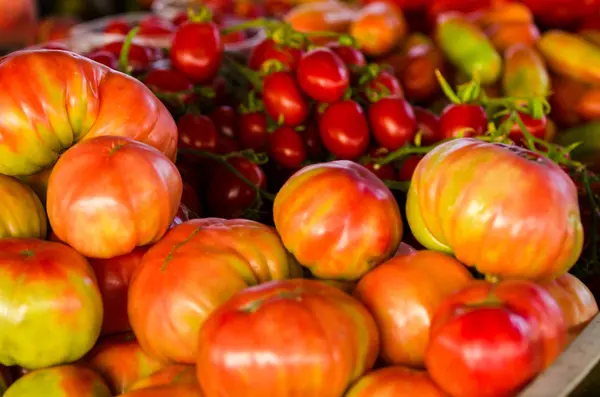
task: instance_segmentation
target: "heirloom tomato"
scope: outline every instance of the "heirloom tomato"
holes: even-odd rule
[[[353,295],[366,306],[373,315],[381,333],[381,357],[390,364],[424,367],[425,353],[429,339],[431,320],[444,298],[470,284],[473,280],[468,270],[457,260],[445,254],[431,251],[419,251],[411,255],[395,257],[373,269],[360,280]]]
[[[0,350],[0,363],[4,365],[19,365],[28,369],[34,369],[76,361],[91,349],[100,333],[103,311],[101,297],[92,268],[83,256],[64,244],[33,239],[9,239],[0,239],[0,301],[4,309],[0,314],[0,346],[11,346]]]
[[[3,397],[25,397],[41,395],[56,397],[110,397],[113,395],[100,376],[90,369],[82,366],[70,365],[64,365],[37,370],[26,374],[15,382],[5,393]]]
[[[129,76],[109,69],[82,56],[62,51],[39,50],[35,51],[19,51],[0,59],[0,89],[13,95],[0,95],[0,174],[13,175],[30,175],[51,166],[63,151],[82,139],[107,135],[128,137],[154,146],[171,159],[176,158],[177,132],[175,123],[168,111],[146,86]]]
[[[344,397],[446,397],[447,395],[434,383],[426,372],[399,366],[394,366],[376,370],[364,376],[349,389]]]
[[[129,320],[139,342],[145,351],[162,360],[190,364],[194,363],[198,345],[197,332],[211,311],[227,300],[235,293],[249,286],[264,282],[298,276],[302,273],[281,242],[274,229],[253,221],[237,219],[231,220],[208,218],[188,221],[171,229],[162,240],[153,246],[144,257],[130,285],[128,301]]]
[[[392,256],[399,246],[403,229],[399,208],[391,192],[378,177],[363,166],[349,161],[340,160],[327,163],[316,164],[303,168],[292,176],[281,189],[275,198],[273,210],[274,222],[285,246],[303,266],[309,268],[314,275],[321,278],[356,280],[372,268]]]
[[[424,157],[417,166],[409,189],[406,206],[408,222],[414,237],[427,248],[454,254],[459,261],[485,274],[507,278],[524,278],[538,280],[552,279],[567,272],[577,260],[582,249],[583,235],[576,188],[569,176],[557,165],[548,159],[517,146],[488,143],[464,137],[440,144]]]
[[[178,385],[160,386],[147,388],[135,390],[121,395],[118,397],[189,397],[206,397],[201,392],[199,387],[196,385],[190,385],[186,384],[182,385],[176,384]]]
[[[11,177],[0,174],[0,238],[16,237],[46,238],[47,232],[47,220],[46,213],[39,198],[31,188],[19,181]]]
[[[146,389],[159,386],[182,385],[197,385],[196,373],[195,372],[195,367],[191,365],[171,364],[155,372],[151,375],[137,381],[129,387],[129,391],[141,389]]]
[[[227,396],[330,397],[340,397],[350,384],[373,366],[378,354],[379,338],[375,322],[367,310],[355,299],[334,287],[320,281],[295,279],[295,280],[276,281],[247,289],[237,294],[210,315],[201,329],[198,340],[197,371],[198,381],[205,397]]]
[[[133,274],[139,265],[148,247],[139,247],[134,249],[131,253],[108,259],[88,259],[95,273],[102,298],[104,310],[104,315],[102,327],[102,334],[111,334],[123,332],[132,330],[128,320],[127,307],[127,294],[130,281]]]
[[[132,334],[122,334],[101,339],[100,341],[84,359],[87,365],[101,375],[115,395],[119,395],[127,391],[136,382],[152,374],[165,367],[165,364],[145,353],[137,342]]]
[[[73,147],[63,154],[52,171],[48,187],[47,210],[52,229],[59,239],[67,243],[88,257],[109,258],[130,253],[135,247],[149,244],[159,240],[166,231],[177,213],[182,194],[182,179],[175,165],[159,151],[145,144],[126,138],[106,136],[87,140]]]

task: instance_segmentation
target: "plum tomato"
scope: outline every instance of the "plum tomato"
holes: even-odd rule
[[[420,131],[422,144],[426,146],[434,144],[444,139],[444,137],[441,133],[439,117],[427,109],[418,106],[414,106],[413,111],[415,115],[417,123],[417,131]]]
[[[218,166],[214,173],[208,185],[207,196],[207,203],[214,216],[226,218],[234,218],[241,217],[244,211],[254,203],[256,196],[255,190],[223,166]],[[266,180],[265,175],[261,167],[247,159],[243,157],[230,157],[227,161],[232,166],[242,175],[256,186],[262,188],[266,187]]]
[[[309,104],[297,83],[294,75],[289,72],[279,71],[270,74],[264,77],[263,88],[263,101],[266,113],[276,121],[290,127],[295,127],[303,123],[309,115]]]
[[[207,116],[188,113],[180,117],[177,123],[179,137],[178,138],[180,147],[195,149],[211,152],[216,152],[218,135],[217,130],[212,120]]]
[[[104,29],[104,33],[109,34],[127,35],[132,28],[127,20],[121,19],[113,19]]]
[[[375,102],[381,98],[391,96],[403,97],[404,95],[402,88],[397,78],[392,74],[382,69],[376,76],[363,85],[360,90],[365,100],[371,102]]]
[[[230,106],[226,105],[222,105],[213,110],[209,115],[209,116],[214,123],[219,133],[228,137],[232,138],[236,136],[237,128],[236,130],[237,116],[236,111]]]
[[[128,60],[129,66],[131,66],[134,71],[142,71],[147,69],[154,55],[151,49],[147,47],[132,43],[129,49]],[[102,49],[111,53],[119,59],[124,42],[122,41],[117,41],[106,44]]]
[[[267,153],[276,163],[285,168],[294,169],[298,169],[306,159],[307,155],[304,141],[301,135],[296,131],[290,127],[285,126],[281,126],[268,136]]]
[[[103,50],[97,50],[89,53],[87,56],[90,59],[94,61],[116,70],[118,67],[118,58],[113,53]]]
[[[444,138],[469,137],[473,137],[482,135],[487,131],[488,125],[488,119],[484,109],[480,105],[468,104],[451,104],[445,107],[440,117],[440,127],[441,133]]]
[[[186,74],[194,83],[206,83],[213,79],[216,75],[220,66],[223,52],[223,45],[217,24],[210,22],[195,22],[189,21],[180,25],[174,36],[170,53],[171,60],[174,67]]]
[[[296,73],[297,79],[300,86],[305,93],[314,100],[327,103],[335,102],[341,98],[349,87],[350,80],[348,70],[341,58],[336,55],[331,49],[325,47],[321,47],[305,53],[300,60]]]
[[[247,149],[251,149],[255,151],[261,151],[265,149],[268,134],[267,133],[267,118],[263,112],[252,112],[239,115],[237,125],[238,139],[242,148]]]
[[[369,156],[371,160],[362,161],[362,165],[364,166],[372,172],[378,177],[382,180],[396,180],[396,172],[394,168],[391,163],[383,164],[376,164],[376,159],[383,157],[389,153],[388,149],[382,148],[375,148],[369,152]]]
[[[530,134],[539,139],[544,139],[546,134],[547,124],[547,120],[546,115],[539,119],[535,119],[531,116],[527,114],[519,112],[520,117]],[[525,143],[525,137],[520,127],[516,122],[511,127],[509,133],[509,137],[514,143],[521,144]],[[502,117],[501,122],[505,121],[509,115]]]
[[[401,164],[398,170],[396,179],[400,181],[410,181],[418,164],[423,157],[419,155],[414,155],[406,158]]]
[[[267,38],[255,47],[251,51],[248,61],[248,65],[251,69],[260,70],[267,61],[274,60],[278,61],[290,70],[294,71],[297,67],[303,52],[301,49],[289,47],[284,45],[280,45],[271,39]]]
[[[179,92],[191,90],[194,87],[187,77],[179,71],[171,69],[153,69],[143,78],[143,82],[149,87],[158,91],[167,92]]]
[[[407,101],[399,97],[386,97],[370,105],[368,109],[368,117],[372,132],[377,142],[383,147],[391,151],[398,149],[408,143],[412,142],[417,131],[417,123],[415,115],[411,106]]]
[[[304,140],[305,145],[307,152],[307,156],[312,159],[319,159],[324,155],[325,151],[319,132],[318,123],[309,122],[301,133]]]
[[[336,42],[328,44],[328,48],[332,50],[347,66],[358,66],[358,67],[366,65],[366,59],[363,53],[359,50],[351,46],[342,45],[339,43]]]
[[[339,159],[354,160],[359,158],[367,149],[369,142],[369,127],[367,119],[362,109],[358,103],[352,100],[345,100],[330,105],[321,116],[319,120],[319,130],[322,141],[327,150]]]
[[[151,15],[141,20],[139,24],[140,31],[139,29],[138,35],[142,37],[153,37],[169,35],[175,32],[176,26],[172,22],[155,15]]]

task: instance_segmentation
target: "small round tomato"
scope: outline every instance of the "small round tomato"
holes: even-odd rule
[[[253,112],[239,115],[238,120],[238,138],[243,149],[251,149],[257,151],[262,151],[265,147],[267,140],[267,119],[264,113],[260,112]]]
[[[151,88],[159,91],[168,92],[178,92],[191,90],[193,86],[189,79],[179,71],[171,69],[153,69],[143,79],[144,83]]]
[[[303,137],[308,157],[316,159],[322,157],[325,151],[323,145],[319,132],[318,123],[310,122],[301,133]]]
[[[366,59],[363,53],[359,50],[351,46],[342,45],[339,43],[332,43],[327,46],[348,66],[366,66]]]
[[[439,117],[427,109],[415,106],[413,109],[417,123],[417,127],[421,134],[421,141],[423,145],[431,145],[444,139],[444,137],[441,133]]]
[[[99,63],[116,70],[118,67],[118,59],[113,53],[103,50],[98,50],[92,52],[87,55],[88,58]]]
[[[368,81],[361,89],[364,98],[368,101],[374,102],[383,97],[394,96],[403,97],[403,90],[397,78],[392,74],[384,70],[382,70],[373,78]]]
[[[358,158],[364,153],[368,146],[369,142],[369,127],[366,116],[358,103],[352,100],[346,100],[332,104],[328,107],[320,118],[319,123],[319,130],[321,138],[327,150],[339,159],[353,160]]]
[[[237,31],[235,32],[229,33],[222,36],[222,40],[224,44],[233,44],[238,43],[247,39],[248,37],[245,31]]]
[[[154,15],[150,15],[152,16],[145,17],[139,24],[140,29],[138,33],[139,36],[152,37],[169,35],[175,32],[176,27],[173,23],[169,21]]]
[[[195,22],[189,21],[182,24],[178,29],[173,39],[170,55],[173,65],[184,73],[195,83],[206,83],[215,77],[220,66],[223,52],[223,45],[218,27],[212,22]]]
[[[396,176],[396,173],[391,163],[383,164],[376,164],[376,159],[383,157],[388,154],[388,150],[384,148],[375,148],[369,153],[369,157],[374,160],[368,161],[363,161],[362,164],[364,166],[372,172],[378,177],[382,180],[394,180]]]
[[[386,97],[369,106],[368,113],[370,125],[374,136],[378,143],[383,147],[392,151],[397,149],[409,143],[414,139],[417,129],[417,124],[415,116],[411,106],[407,101],[399,97]]]
[[[444,138],[471,137],[482,135],[487,131],[488,125],[488,119],[483,106],[471,104],[449,104],[443,111],[440,118],[440,127],[441,133]]]
[[[266,62],[272,60],[278,61],[291,70],[295,70],[297,67],[303,52],[301,49],[289,47],[290,46],[280,45],[271,39],[265,39],[252,50],[248,60],[248,66],[255,70],[261,69]]]
[[[227,105],[223,105],[218,107],[211,112],[209,116],[214,123],[216,127],[218,132],[226,136],[233,138],[236,134],[236,130],[237,116],[236,111],[232,107]]]
[[[408,157],[403,161],[398,170],[397,176],[397,180],[402,181],[409,181],[411,180],[417,166],[423,157],[419,155],[414,155]]]
[[[268,154],[275,162],[283,167],[293,169],[298,169],[307,158],[306,149],[302,136],[296,131],[290,127],[282,126],[275,130],[268,138]]]
[[[533,136],[540,139],[544,139],[546,133],[547,123],[547,119],[544,115],[539,119],[535,119],[531,116],[527,114],[519,112],[519,116],[529,132]],[[521,144],[525,142],[525,137],[518,123],[514,123],[510,128],[509,137],[512,141],[518,144]],[[504,116],[501,121],[502,122],[506,120],[509,116]]]
[[[328,103],[334,102],[340,99],[344,94],[348,88],[350,82],[348,70],[341,58],[336,55],[332,50],[325,47],[321,47],[314,50],[310,51],[303,55],[299,62],[296,75],[300,86],[307,95],[317,101]]]
[[[216,128],[212,120],[207,116],[188,113],[184,115],[178,120],[177,125],[179,136],[179,147],[188,148],[212,152],[216,151],[218,135]]]
[[[265,77],[263,87],[263,101],[267,114],[275,120],[289,127],[295,127],[303,123],[309,115],[309,105],[293,75],[288,72],[280,71],[269,74]]]
[[[111,34],[127,35],[131,28],[130,24],[126,20],[122,19],[113,19],[104,29],[104,33]]]
[[[236,176],[224,167],[220,165],[209,182],[207,196],[207,202],[209,207],[212,211],[214,216],[226,218],[236,218],[242,216],[244,211],[252,205],[256,198],[256,191],[250,186]],[[243,157],[231,157],[226,161],[247,179],[256,186],[262,188],[266,187],[266,180],[265,175],[260,166]]]
[[[147,69],[153,57],[152,51],[147,47],[132,43],[129,49],[128,58],[128,64],[132,67],[134,71],[141,71]],[[119,59],[123,46],[123,41],[117,41],[105,45],[102,49],[113,54]]]

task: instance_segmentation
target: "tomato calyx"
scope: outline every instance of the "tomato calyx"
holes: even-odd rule
[[[213,15],[211,10],[207,7],[201,7],[198,11],[191,8],[188,11],[187,15],[190,22],[195,23],[202,23],[211,22],[213,19]]]
[[[258,97],[257,99],[257,94],[256,90],[252,90],[248,92],[245,98],[245,101],[239,105],[239,114],[246,114],[262,112],[264,111],[264,103]]]

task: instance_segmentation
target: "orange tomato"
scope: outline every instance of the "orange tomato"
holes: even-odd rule
[[[170,385],[168,386],[160,386],[135,390],[118,396],[120,397],[204,397],[197,385]]]
[[[359,11],[350,27],[350,33],[357,42],[361,49],[366,55],[373,56],[379,56],[388,52],[400,43],[406,35],[407,31],[407,25],[402,10],[393,4],[386,2],[375,2],[365,6]]]
[[[524,23],[519,22],[515,23],[501,23],[492,25],[485,31],[495,48],[500,51],[504,51],[513,45],[518,43],[533,46],[540,39],[540,33],[538,27],[533,23],[528,22]]]
[[[132,391],[140,389],[145,389],[162,386],[181,385],[197,385],[196,373],[195,372],[195,367],[190,365],[172,364],[166,366],[149,376],[139,380],[134,383],[129,387],[129,391]]]
[[[528,7],[518,2],[510,2],[496,5],[490,8],[478,10],[470,14],[469,13],[469,18],[483,27],[488,27],[491,25],[499,24],[526,23],[533,23],[534,21],[533,15]]]
[[[326,1],[322,2],[308,3],[298,5],[288,12],[284,19],[288,23],[296,30],[300,32],[335,32],[342,33],[347,31],[351,23],[356,16],[356,10],[346,4],[336,1]]]
[[[426,372],[399,366],[394,366],[376,370],[364,376],[349,389],[344,397],[446,397],[446,394],[434,383]]]
[[[600,120],[600,89],[596,88],[590,88],[580,97],[575,105],[575,110],[578,116],[582,119],[586,121]]]

